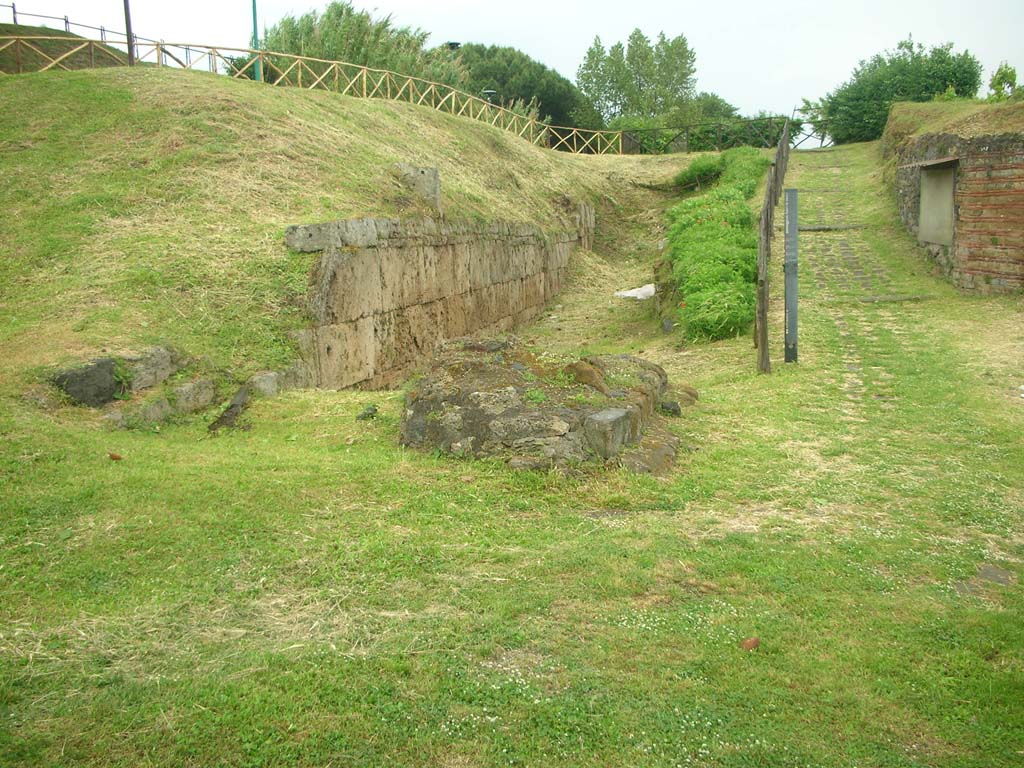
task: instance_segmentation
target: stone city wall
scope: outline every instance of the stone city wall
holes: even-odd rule
[[[308,301],[313,327],[299,334],[300,347],[315,386],[330,388],[392,386],[406,376],[444,340],[472,333],[507,331],[533,318],[564,287],[571,252],[578,244],[591,245],[595,218],[590,205],[579,205],[576,230],[546,233],[531,224],[426,218],[406,220],[372,218],[290,227],[286,233],[286,245],[300,251],[322,253],[312,268]]]

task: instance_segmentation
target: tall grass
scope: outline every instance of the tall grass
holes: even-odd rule
[[[743,332],[753,322],[755,306],[755,270],[757,239],[753,214],[747,202],[753,195],[769,160],[758,150],[747,146],[726,151],[720,155],[701,158],[677,177],[679,186],[698,185],[717,174],[719,180],[713,189],[701,195],[684,200],[669,210],[668,252],[673,278],[680,295],[679,315],[686,337],[695,340],[711,340],[731,337]]]

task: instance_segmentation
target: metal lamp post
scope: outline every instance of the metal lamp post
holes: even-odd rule
[[[252,1],[252,18],[253,22],[252,47],[256,51],[259,47],[259,41],[257,19],[257,15],[256,0]],[[257,54],[254,64],[254,79],[258,82],[262,82],[262,63]]]

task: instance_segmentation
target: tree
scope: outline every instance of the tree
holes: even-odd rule
[[[1017,74],[1014,68],[1004,61],[999,66],[990,78],[989,85],[990,92],[986,100],[993,102],[999,102],[1011,100],[1018,100],[1024,98],[1024,87],[1017,85]]]
[[[980,86],[982,68],[979,61],[968,52],[953,54],[952,43],[931,48],[927,53],[923,46],[908,39],[898,44],[895,51],[887,51],[859,64],[848,81],[815,103],[805,100],[803,112],[816,127],[825,125],[829,134],[837,144],[860,141],[871,141],[880,137],[885,127],[890,106],[897,101],[928,101],[948,91],[958,97],[975,97]]]
[[[544,121],[555,125],[599,128],[603,126],[600,116],[589,101],[571,81],[515,48],[472,44],[464,44],[459,51],[462,66],[467,74],[464,90],[478,95],[485,90],[494,90],[502,103],[520,101],[526,104],[534,102]]]
[[[425,49],[428,33],[419,29],[393,26],[391,15],[376,19],[367,12],[354,9],[348,1],[333,0],[320,15],[314,10],[297,17],[287,16],[265,31],[264,48],[269,51],[296,54],[333,61],[340,61],[420,77],[460,88],[467,77],[458,57],[446,48]]]
[[[670,39],[660,32],[655,45],[638,29],[634,29],[625,44],[616,43],[606,50],[600,39],[596,37],[577,73],[577,86],[607,121],[623,118],[653,119],[683,108],[692,100],[694,91],[695,55],[682,35]]]

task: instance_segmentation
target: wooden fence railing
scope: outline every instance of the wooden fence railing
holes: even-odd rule
[[[755,319],[755,335],[754,342],[757,349],[757,362],[759,372],[771,373],[768,337],[769,278],[768,268],[771,252],[771,242],[774,231],[774,211],[782,193],[790,152],[790,126],[787,121],[778,143],[774,160],[767,173],[767,183],[762,207],[759,217],[759,230],[757,264],[757,301]]]
[[[415,77],[343,62],[244,48],[156,42],[137,42],[136,62],[145,65],[207,71],[241,79],[261,79],[269,85],[328,90],[344,95],[403,101],[478,120],[511,132],[535,145],[578,154],[621,154],[623,150],[622,132],[551,126],[447,85]],[[107,42],[74,37],[0,36],[0,74],[8,74],[127,65],[127,55]]]
[[[688,153],[693,152],[718,151],[740,146],[751,146],[768,149],[776,146],[786,124],[790,123],[791,135],[799,124],[791,124],[789,118],[779,115],[768,115],[762,117],[704,121],[691,123],[670,128],[658,128],[625,130],[623,138],[624,152],[628,154],[662,154],[670,152]]]

